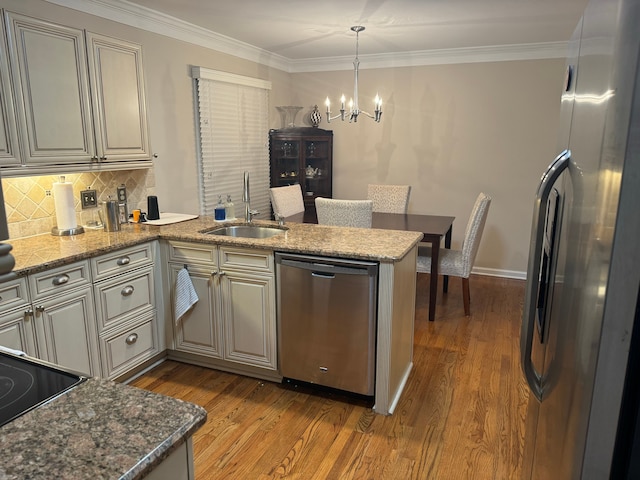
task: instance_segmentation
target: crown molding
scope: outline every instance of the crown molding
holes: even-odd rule
[[[353,69],[353,56],[329,57],[293,60],[211,31],[151,9],[134,4],[125,0],[44,0],[50,3],[76,10],[144,30],[207,48],[290,73],[347,70]],[[478,63],[559,58],[567,58],[567,42],[541,43],[430,50],[369,55],[360,55],[361,64],[359,69],[408,67],[468,63]]]

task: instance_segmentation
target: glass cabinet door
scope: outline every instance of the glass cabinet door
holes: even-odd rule
[[[299,183],[300,171],[300,164],[299,160],[300,150],[300,141],[287,139],[281,140],[273,140],[271,154],[271,186],[274,187],[290,185]]]
[[[329,142],[325,140],[315,139],[304,139],[303,163],[304,167],[304,186],[303,190],[306,197],[310,197],[314,199],[319,196],[324,197],[331,197],[331,166],[329,161],[330,157],[328,154],[329,148]]]

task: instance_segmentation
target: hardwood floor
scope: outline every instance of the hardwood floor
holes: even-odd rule
[[[406,388],[393,415],[384,416],[373,413],[367,402],[332,392],[317,392],[304,387],[291,387],[169,361],[134,381],[132,385],[183,399],[203,406],[208,412],[207,423],[194,435],[195,479],[394,479],[520,479],[527,396],[527,391],[520,371],[518,339],[524,289],[523,281],[477,276],[471,278],[471,317],[464,317],[460,279],[451,279],[449,293],[443,297],[440,292],[436,321],[428,323],[428,274],[419,274],[416,307],[414,366]]]

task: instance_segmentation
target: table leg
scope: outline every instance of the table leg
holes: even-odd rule
[[[440,244],[440,238],[432,242],[431,255],[430,291],[429,304],[429,321],[434,321],[436,308],[438,276],[438,268]]]
[[[452,224],[445,235],[445,248],[449,249],[451,248],[452,226]],[[449,276],[445,274],[443,281],[443,291],[445,294],[448,290]]]

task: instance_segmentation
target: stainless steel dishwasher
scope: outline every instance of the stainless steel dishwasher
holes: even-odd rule
[[[279,365],[283,377],[322,385],[369,396],[374,394],[377,312],[377,294],[378,264],[374,262],[349,260],[296,254],[275,253],[276,265],[278,308]]]

